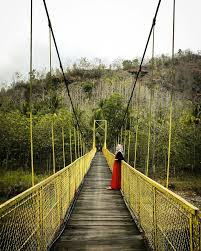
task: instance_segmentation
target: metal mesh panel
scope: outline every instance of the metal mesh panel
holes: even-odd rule
[[[201,216],[198,209],[179,196],[152,180],[123,161],[122,166],[122,170],[121,189],[128,206],[135,216],[144,232],[149,245],[152,250],[165,251],[169,251],[173,250],[180,251],[201,251]],[[114,155],[105,148],[103,151],[108,163],[111,169],[114,159]]]
[[[10,200],[0,206],[0,250],[12,250],[10,251],[19,250],[46,250],[53,240],[63,221],[67,211],[74,197],[76,190],[79,186],[90,165],[90,163],[96,151],[95,149],[89,152],[89,153],[78,159],[70,165],[48,178],[42,182]]]
[[[139,206],[140,220],[141,226],[145,232],[146,234],[146,238],[147,238],[149,243],[152,248],[154,247],[154,242],[153,244],[154,238],[154,227],[153,216],[154,218],[153,211],[153,192],[152,187],[149,183],[145,181],[141,178],[139,177],[139,200]]]
[[[9,208],[9,210],[6,210],[1,214],[0,223],[1,221],[0,230],[1,239],[0,244],[0,250],[3,250],[3,247],[7,246],[7,250],[19,250],[20,248],[25,246],[27,242],[34,238],[37,233],[38,227],[38,217],[39,213],[37,205],[38,195],[36,192],[31,195],[28,195],[23,198],[23,201],[18,201]],[[24,219],[22,219],[22,215],[24,215]],[[26,227],[22,228],[23,224]],[[1,237],[4,235],[4,238]],[[37,243],[34,244],[37,245]]]

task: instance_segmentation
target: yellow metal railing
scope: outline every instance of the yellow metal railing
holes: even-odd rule
[[[91,161],[97,149],[94,148],[93,150],[78,159],[68,166],[36,185],[10,200],[0,206],[0,250],[46,250],[49,245],[51,244],[64,221],[65,216],[75,196],[75,194],[90,166]]]
[[[146,176],[135,169],[125,162],[123,160],[122,165],[122,171],[121,188],[124,199],[135,218],[144,232],[149,245],[153,250],[164,251],[178,250],[183,251],[201,251],[201,217],[197,208],[192,205],[182,198]],[[111,170],[114,159],[114,155],[106,149],[102,149]]]

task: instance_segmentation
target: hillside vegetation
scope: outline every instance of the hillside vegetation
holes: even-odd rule
[[[167,56],[162,56],[155,58],[153,76],[152,80],[152,62],[148,60],[144,67],[145,73],[141,75],[136,87],[129,111],[129,116],[120,137],[120,141],[125,147],[125,157],[128,158],[128,138],[130,133],[130,142],[129,163],[133,166],[137,120],[139,125],[136,168],[145,173],[147,153],[149,110],[149,102],[152,93],[153,97],[151,124],[151,146],[150,150],[149,175],[155,179],[164,178],[166,174],[168,145],[169,115],[170,94],[173,90],[173,114],[171,160],[171,178],[181,175],[193,176],[201,173],[201,62],[201,54],[188,51],[180,51],[176,54],[175,63],[176,81],[172,87],[172,60]],[[108,148],[113,150],[116,143],[115,136],[131,92],[133,80],[139,63],[138,59],[130,60],[125,60],[121,63],[107,67],[101,63],[94,65],[82,58],[79,64],[75,64],[70,68],[66,69],[65,74],[70,83],[70,90],[77,114],[80,120],[81,128],[85,135],[85,141],[89,150],[92,144],[92,128],[94,119],[108,119]],[[60,71],[56,69],[52,75],[33,72],[34,79],[33,84],[33,132],[34,154],[34,165],[37,175],[51,175],[52,169],[51,124],[54,119],[55,131],[56,170],[63,168],[61,127],[64,126],[65,138],[66,164],[70,163],[69,144],[71,131],[72,137],[73,160],[75,159],[74,136],[74,125],[72,111]],[[2,88],[0,92],[0,167],[2,173],[19,170],[30,172],[30,148],[29,125],[29,83],[21,79],[18,73],[15,80],[8,89]],[[101,141],[102,135],[96,135],[98,141]],[[0,187],[0,195],[5,193]]]

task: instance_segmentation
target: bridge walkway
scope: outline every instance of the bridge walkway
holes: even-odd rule
[[[92,161],[92,165],[85,179],[82,189],[69,220],[62,235],[54,245],[51,250],[57,251],[70,250],[97,250],[95,251],[104,250],[124,250],[131,251],[129,250],[139,251],[146,250],[143,238],[133,220],[122,198],[120,191],[108,190],[105,188],[109,185],[111,178],[111,173],[108,167],[105,159],[102,153],[97,153]]]

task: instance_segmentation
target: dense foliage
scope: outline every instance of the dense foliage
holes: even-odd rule
[[[179,50],[174,61],[176,76],[174,87],[171,83],[172,62],[170,58],[164,55],[155,58],[153,71],[154,79],[152,79],[152,61],[147,61],[145,74],[141,75],[129,110],[129,115],[120,139],[125,146],[125,156],[128,157],[128,136],[131,132],[130,163],[133,164],[137,121],[139,125],[137,155],[137,167],[144,172],[147,155],[148,128],[149,116],[149,103],[152,92],[153,98],[151,124],[150,173],[150,175],[165,175],[167,164],[167,156],[169,121],[169,113],[170,93],[173,89],[173,114],[171,160],[171,169],[172,175],[186,171],[201,172],[201,126],[200,122],[201,116],[201,55],[186,51]],[[108,123],[108,147],[112,149],[116,142],[115,135],[122,120],[132,87],[132,79],[135,75],[139,63],[138,59],[116,62],[108,68],[101,61],[97,64],[93,64],[82,58],[79,63],[66,70],[65,74],[70,84],[70,90],[85,138],[85,142],[90,149],[92,142],[93,119],[106,119]],[[52,158],[51,125],[54,120],[56,163],[57,170],[63,167],[61,127],[64,127],[65,137],[66,163],[70,162],[69,148],[70,140],[69,136],[71,130],[72,138],[73,160],[75,156],[74,125],[72,111],[60,71],[56,70],[51,74],[40,74],[34,71],[33,92],[33,131],[34,153],[34,165],[37,173],[44,174],[52,174]],[[16,74],[15,80],[10,87],[1,89],[0,94],[0,170],[14,170],[19,168],[26,171],[30,171],[30,144],[29,121],[29,82],[21,79],[20,74]]]

